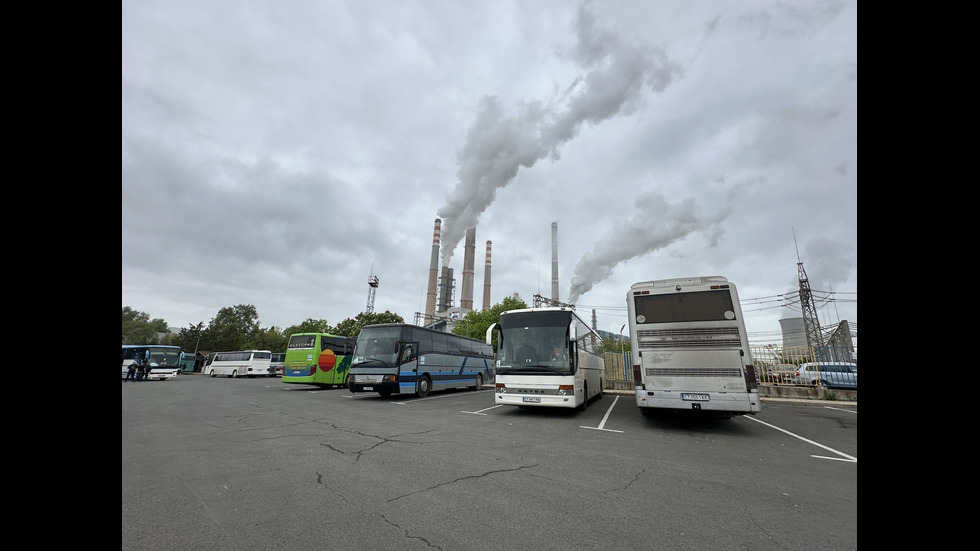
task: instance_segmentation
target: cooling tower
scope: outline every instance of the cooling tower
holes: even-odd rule
[[[798,318],[792,318],[780,319],[779,323],[781,327],[782,335],[782,343],[784,348],[791,347],[806,347],[808,346],[803,317]]]
[[[557,302],[559,299],[558,263],[558,245],[557,222],[552,222],[552,295],[551,299]]]
[[[467,229],[465,237],[463,272],[460,307],[464,313],[473,309],[473,293],[474,273],[475,251],[475,227]]]
[[[491,278],[491,241],[487,240],[486,245],[485,274],[484,275],[483,300],[483,310],[485,311],[491,308],[490,300]]]
[[[440,245],[441,219],[436,218],[434,228],[429,277],[428,282],[424,324],[428,324],[434,321],[435,308],[436,304],[438,272],[438,265]]]

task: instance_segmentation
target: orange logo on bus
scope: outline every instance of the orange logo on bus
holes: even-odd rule
[[[333,351],[328,349],[323,351],[318,358],[318,365],[321,370],[325,372],[328,372],[335,367],[337,358]]]

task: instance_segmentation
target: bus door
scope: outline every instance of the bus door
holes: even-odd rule
[[[398,371],[399,374],[406,374],[410,373],[415,382],[415,390],[418,391],[419,354],[418,356],[419,346],[419,342],[399,342],[397,359]]]

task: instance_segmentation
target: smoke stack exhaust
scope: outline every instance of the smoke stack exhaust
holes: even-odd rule
[[[486,241],[486,248],[485,271],[484,278],[483,301],[483,310],[485,311],[491,308],[490,300],[491,278],[491,241]]]
[[[552,296],[552,300],[559,301],[558,259],[558,227],[557,222],[552,222]]]
[[[465,239],[463,273],[460,308],[469,311],[473,310],[473,294],[474,274],[475,252],[475,234],[476,228],[474,227],[466,230]]]
[[[441,276],[439,284],[440,292],[436,312],[447,312],[453,307],[453,303],[455,286],[455,281],[453,277],[453,269],[444,265],[441,269]]]
[[[438,264],[440,248],[441,219],[436,217],[434,226],[432,250],[431,255],[426,304],[424,326],[433,322],[435,318],[436,294],[438,275]]]

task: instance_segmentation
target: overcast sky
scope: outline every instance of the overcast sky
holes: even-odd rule
[[[284,328],[314,317],[336,324],[367,309],[370,275],[379,277],[373,310],[398,313],[410,324],[425,307],[435,218],[442,219],[441,266],[447,261],[456,276],[456,306],[461,298],[465,230],[476,226],[473,306],[482,308],[486,241],[492,241],[491,304],[516,294],[531,306],[534,294],[551,297],[553,221],[558,224],[559,300],[575,303],[590,320],[594,308],[600,329],[617,333],[626,321],[626,293],[638,281],[702,275],[728,276],[739,288],[751,344],[780,343],[779,319],[799,317],[798,263],[803,262],[822,326],[857,322],[857,1],[603,0],[576,4],[560,0],[285,0],[122,0],[122,304],[178,327],[210,321],[223,306],[255,305],[261,326]]]

